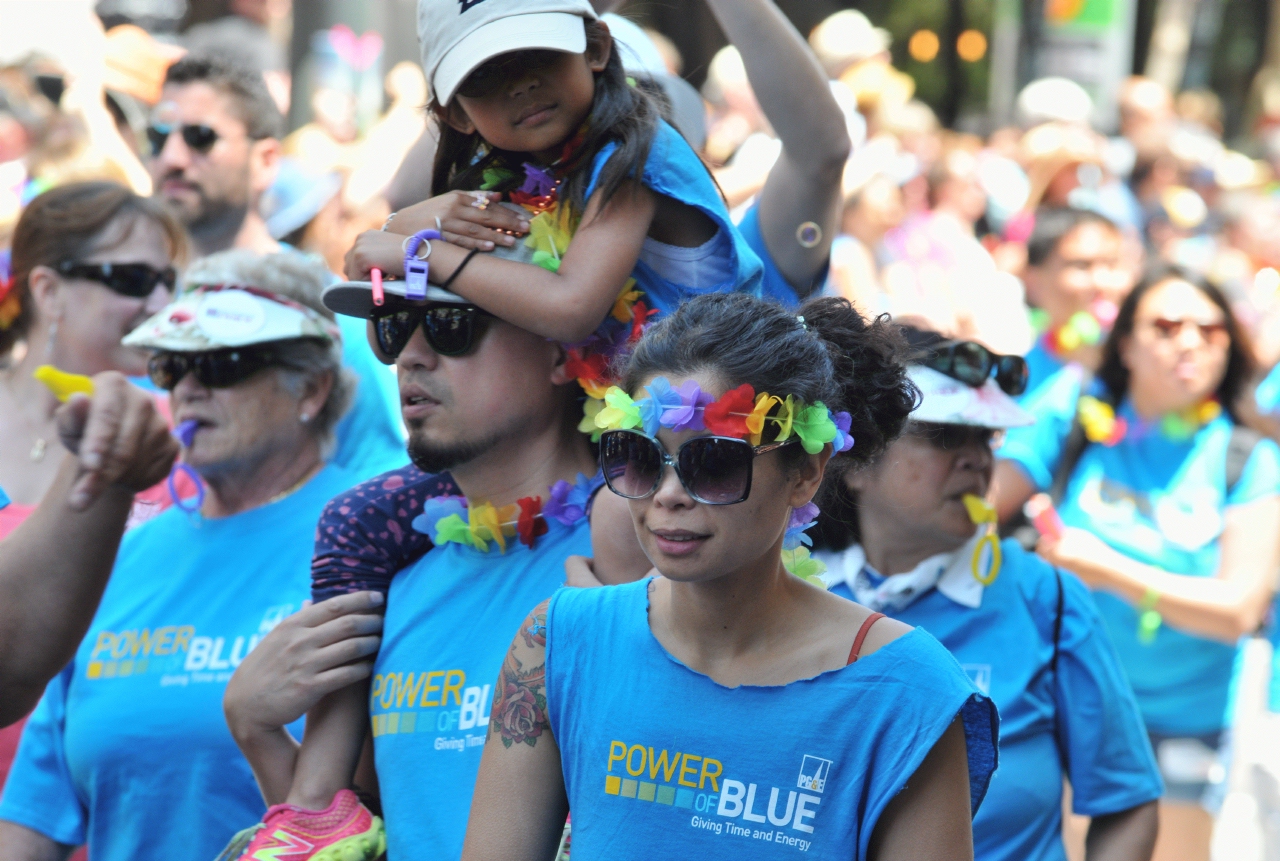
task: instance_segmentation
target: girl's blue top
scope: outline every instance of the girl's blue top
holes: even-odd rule
[[[698,290],[666,280],[643,261],[638,260],[632,273],[644,295],[643,300],[648,308],[658,310],[658,319],[668,316],[684,301],[702,292],[743,292],[760,297],[764,265],[732,222],[726,205],[710,173],[684,138],[664,120],[658,126],[643,173],[643,184],[655,192],[698,209],[731,237],[731,270],[735,273],[732,279],[705,289]],[[612,142],[602,147],[594,158],[586,194],[587,200],[596,190],[602,170],[617,146]]]
[[[1164,789],[1137,704],[1087,588],[1073,574],[1059,572],[1009,539],[1002,543],[1003,563],[994,582],[984,587],[971,576],[968,552],[961,558],[934,557],[945,568],[935,587],[919,594],[904,607],[884,611],[896,619],[929,631],[952,653],[978,688],[992,698],[1000,712],[1000,766],[972,826],[976,861],[1066,861],[1061,835],[1063,777],[1071,781],[1073,811],[1086,817],[1116,814],[1161,797]],[[853,600],[850,584],[862,568],[864,556],[849,550],[837,556],[823,556],[836,579],[831,592]]]
[[[546,671],[548,716],[560,753],[573,826],[573,855],[578,860],[677,857],[706,859],[791,858],[799,851],[816,858],[863,859],[879,817],[957,716],[961,717],[966,737],[972,809],[978,809],[996,764],[997,713],[990,699],[979,692],[950,654],[929,634],[918,628],[848,666],[782,686],[725,687],[677,661],[653,638],[648,621],[648,580],[622,586],[561,590],[552,597],[547,618]]]
[[[1089,531],[1118,551],[1139,562],[1173,574],[1207,578],[1217,576],[1227,509],[1280,494],[1280,449],[1269,439],[1256,444],[1235,487],[1226,487],[1226,461],[1233,425],[1225,413],[1205,424],[1189,439],[1173,440],[1157,430],[1127,434],[1114,445],[1088,444],[1073,468],[1059,512],[1065,525]],[[1186,633],[1165,623],[1148,643],[1137,636],[1139,609],[1111,592],[1097,591],[1094,596],[1101,617],[1131,683],[1149,731],[1183,737],[1217,732],[1230,724],[1230,693],[1236,668],[1237,646]],[[1072,427],[1083,382],[1079,368],[1069,365],[1023,404],[1038,419],[1034,425],[1010,430],[997,456],[1014,462],[1040,491],[1050,488]],[[1133,429],[1141,423],[1127,400],[1115,412]]]

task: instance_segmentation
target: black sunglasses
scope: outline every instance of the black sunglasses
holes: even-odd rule
[[[1025,360],[1020,356],[996,354],[977,342],[967,341],[955,341],[938,346],[922,364],[975,388],[981,387],[994,374],[998,385],[1007,395],[1016,396],[1025,392],[1028,383],[1029,371]]]
[[[188,373],[193,374],[200,385],[209,388],[227,388],[242,382],[266,367],[279,364],[275,351],[267,347],[250,346],[239,348],[202,352],[158,352],[151,357],[148,363],[148,375],[153,384],[159,388],[168,391],[172,391]]]
[[[119,295],[140,299],[148,297],[158,284],[163,284],[168,291],[172,292],[176,284],[176,272],[173,267],[158,270],[145,263],[80,263],[73,261],[64,261],[57,266],[57,270],[66,277],[92,280],[100,283]]]
[[[441,304],[413,305],[399,303],[389,297],[387,303],[373,308],[369,315],[380,350],[392,360],[399,356],[417,328],[421,326],[428,344],[437,354],[456,358],[469,352],[483,331],[483,319],[493,315],[473,305]]]
[[[953,452],[972,445],[990,448],[998,443],[998,435],[1002,439],[1003,433],[995,429],[969,425],[933,423],[929,422],[911,422],[907,428],[907,433],[927,442],[935,448],[947,452]]]
[[[469,74],[457,88],[456,93],[472,99],[484,98],[492,93],[504,82],[522,73],[538,72],[548,68],[564,56],[562,52],[544,49],[528,49],[503,54],[484,63]]]
[[[697,437],[682,443],[673,458],[657,440],[633,430],[612,430],[601,434],[599,447],[601,468],[606,482],[612,492],[627,499],[647,498],[657,491],[665,466],[672,465],[682,485],[694,500],[709,505],[731,505],[747,500],[750,492],[754,457],[794,443],[796,438],[755,447],[743,439],[717,436]]]
[[[184,142],[189,149],[201,154],[207,154],[217,142],[219,135],[212,127],[201,124],[192,124],[176,126],[156,123],[149,126],[146,130],[147,137],[152,149],[153,156],[158,156],[164,148],[170,133],[175,130],[179,131]]]

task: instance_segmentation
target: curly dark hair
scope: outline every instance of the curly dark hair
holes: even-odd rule
[[[758,391],[794,395],[809,403],[821,401],[833,411],[849,411],[855,447],[832,461],[827,473],[857,468],[875,459],[900,432],[919,397],[900,360],[905,345],[896,327],[884,316],[869,322],[844,298],[815,298],[804,304],[796,315],[778,304],[739,293],[716,293],[699,296],[681,305],[675,313],[650,328],[627,359],[623,372],[623,388],[634,394],[645,379],[657,374],[689,375],[702,372],[714,374],[727,388],[749,383]],[[793,464],[806,456],[800,447],[784,449]]]
[[[1230,339],[1226,369],[1215,393],[1223,409],[1236,425],[1241,423],[1235,407],[1255,372],[1252,349],[1247,337],[1231,309],[1229,301],[1219,288],[1202,277],[1179,266],[1163,265],[1148,272],[1120,306],[1114,325],[1103,347],[1102,363],[1096,376],[1104,388],[1103,399],[1114,407],[1119,405],[1129,393],[1130,373],[1120,357],[1121,343],[1133,333],[1137,309],[1144,296],[1157,286],[1176,279],[1191,284],[1223,312],[1225,326]]]
[[[585,21],[588,46],[598,49],[608,40],[611,48],[606,68],[595,75],[595,90],[582,152],[586,154],[565,179],[561,197],[578,216],[584,211],[594,155],[610,142],[618,145],[601,171],[597,187],[602,194],[602,202],[607,202],[628,178],[641,178],[661,114],[659,106],[642,90],[629,84],[618,47],[606,27],[598,21]],[[437,119],[440,135],[433,172],[432,193],[438,195],[453,190],[473,190],[479,188],[484,170],[498,163],[520,164],[528,156],[495,150],[476,160],[485,143],[478,133],[464,134],[442,121],[449,107],[441,105],[433,99],[431,109]],[[507,192],[523,181],[515,178],[508,187],[499,186],[494,190]]]

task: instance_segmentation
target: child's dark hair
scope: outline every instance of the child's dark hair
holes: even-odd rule
[[[612,141],[617,147],[600,174],[598,186],[606,203],[627,179],[642,177],[660,115],[659,109],[645,92],[629,84],[618,48],[605,26],[598,21],[586,20],[585,27],[589,51],[609,44],[609,58],[604,70],[595,74],[595,90],[580,162],[564,179],[560,194],[573,213],[580,215],[584,212],[593,156]],[[528,156],[494,149],[477,161],[476,156],[484,143],[479,133],[463,134],[441,120],[447,109],[433,100],[431,107],[440,127],[440,138],[433,171],[433,195],[453,190],[474,190],[480,187],[485,169],[504,162],[520,165]],[[522,183],[524,178],[517,176],[505,186],[497,186],[494,191],[511,191]]]
[[[1177,266],[1164,265],[1151,270],[1124,300],[1120,307],[1113,327],[1104,345],[1102,362],[1096,376],[1104,388],[1103,399],[1114,406],[1119,405],[1129,393],[1130,373],[1120,355],[1122,341],[1133,333],[1137,309],[1143,297],[1159,285],[1175,280],[1191,284],[1223,312],[1225,327],[1230,339],[1226,368],[1215,392],[1223,410],[1235,423],[1240,423],[1235,407],[1254,373],[1254,362],[1251,347],[1243,330],[1233,313],[1229,302],[1220,289],[1199,275]]]
[[[778,304],[739,293],[713,293],[692,298],[646,332],[626,362],[622,386],[634,396],[644,380],[655,375],[713,374],[728,389],[748,382],[758,391],[783,396],[791,394],[811,404],[821,400],[834,412],[849,411],[854,447],[830,463],[838,471],[860,467],[880,454],[900,432],[918,397],[900,359],[904,341],[885,315],[869,323],[846,299],[818,298],[805,303],[796,315]],[[805,456],[803,449],[795,445],[783,450],[797,462]]]

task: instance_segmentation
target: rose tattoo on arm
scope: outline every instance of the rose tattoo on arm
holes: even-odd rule
[[[499,738],[505,748],[521,743],[534,747],[544,731],[549,729],[545,691],[546,601],[527,617],[505,660],[500,674],[498,696],[491,713],[490,734]],[[529,663],[538,662],[532,668],[526,669],[517,652],[522,640],[526,649],[521,649]]]

